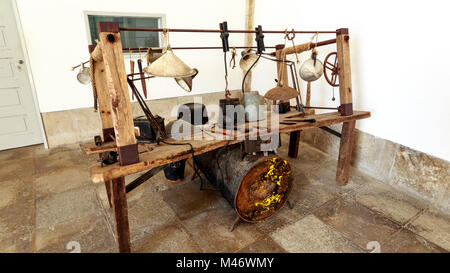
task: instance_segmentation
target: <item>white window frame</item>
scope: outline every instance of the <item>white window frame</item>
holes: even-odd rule
[[[85,24],[87,37],[89,44],[95,44],[95,41],[91,41],[91,36],[88,17],[89,15],[100,16],[112,16],[133,17],[142,17],[159,18],[158,23],[158,27],[161,28],[166,28],[166,15],[164,14],[152,13],[143,13],[121,12],[117,12],[97,11],[83,11],[85,20]],[[163,35],[161,32],[159,35],[159,43],[162,47],[164,41],[163,40]],[[136,56],[140,53],[136,52],[131,55]]]

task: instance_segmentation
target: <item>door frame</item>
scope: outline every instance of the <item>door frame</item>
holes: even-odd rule
[[[20,44],[21,42],[21,47],[24,57],[28,75],[28,79],[30,86],[34,104],[35,108],[35,113],[37,118],[38,124],[39,129],[41,133],[43,142],[45,149],[48,149],[48,144],[46,136],[42,118],[40,110],[36,91],[29,57],[27,50],[22,26],[16,0],[10,0],[12,4],[13,11],[17,27],[17,31],[19,36]]]

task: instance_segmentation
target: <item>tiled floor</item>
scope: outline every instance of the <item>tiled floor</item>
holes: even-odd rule
[[[187,168],[185,181],[178,184],[166,184],[162,172],[128,194],[129,217],[133,252],[370,252],[379,246],[380,252],[450,252],[450,217],[425,203],[407,195],[352,168],[351,182],[345,187],[339,187],[335,181],[336,161],[329,156],[307,145],[301,143],[299,159],[288,159],[294,168],[295,186],[290,198],[294,209],[284,208],[276,215],[258,224],[242,223],[232,233],[228,230],[236,215],[227,202],[215,191],[199,191],[199,180],[190,181],[191,169]],[[96,157],[83,155],[78,144],[46,151],[41,145],[0,152],[0,252],[69,252],[68,245],[71,241],[79,242],[82,252],[116,252],[113,229],[113,216],[108,204],[104,184],[92,184],[89,179],[89,166],[95,164]],[[281,156],[287,158],[286,144],[278,151]],[[128,177],[127,182],[134,178]]]

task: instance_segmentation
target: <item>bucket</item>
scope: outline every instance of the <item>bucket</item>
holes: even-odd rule
[[[186,159],[167,164],[164,169],[165,179],[166,177],[167,182],[172,183],[176,183],[181,182],[184,178],[184,174],[186,162]]]

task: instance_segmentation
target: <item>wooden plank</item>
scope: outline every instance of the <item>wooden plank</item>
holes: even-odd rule
[[[103,59],[106,73],[106,80],[111,100],[112,118],[114,126],[115,140],[120,154],[124,151],[120,159],[122,165],[138,162],[138,156],[137,149],[133,149],[132,146],[137,144],[134,132],[134,125],[128,89],[120,35],[117,22],[102,22],[99,25],[99,35],[101,43]],[[114,30],[117,29],[117,32],[109,32],[101,30]]]
[[[122,253],[126,253],[131,252],[130,234],[128,218],[128,212],[126,196],[126,192],[125,181],[124,177],[119,177],[110,183],[111,189],[111,193],[112,205],[114,213],[115,220],[116,236],[116,242],[118,250]]]
[[[152,150],[140,154],[140,162],[126,166],[120,166],[118,163],[102,167],[97,166],[91,167],[91,178],[94,183],[104,182],[122,176],[124,176],[151,169],[158,166],[177,161],[191,157],[190,147],[187,145],[169,145],[162,143],[160,145],[152,144],[147,145]],[[316,123],[302,122],[292,122],[294,125],[280,125],[279,132],[288,132],[309,129],[333,124],[361,119],[370,117],[370,112],[357,111],[352,116],[342,116],[337,112],[309,116],[306,118],[316,118]],[[221,147],[225,145],[228,140],[194,140],[188,141],[193,145],[195,154],[201,154]],[[295,117],[296,114],[290,113],[280,115],[280,120],[289,120],[289,117]],[[243,140],[232,140],[230,144],[238,143],[242,141]],[[295,118],[297,121],[302,119]],[[248,132],[244,135],[248,136]],[[182,140],[181,142],[187,142]]]
[[[292,158],[297,158],[300,139],[301,131],[292,131],[290,134],[288,156]]]
[[[337,46],[337,54],[339,70],[339,81],[340,103],[343,110],[340,112],[344,115],[352,115],[352,93],[351,70],[350,55],[349,42],[349,38],[348,29],[338,29],[337,32],[336,44]]]
[[[354,121],[344,122],[343,125],[341,135],[338,162],[337,166],[336,181],[341,185],[346,185],[349,180],[352,151],[354,136],[354,130],[356,121],[352,120]]]
[[[95,48],[91,55],[94,59],[94,74],[96,90],[97,90],[98,108],[100,115],[102,126],[102,131],[107,132],[113,130],[113,124],[111,112],[111,100],[108,89],[106,83],[106,75],[105,66],[102,58],[96,60],[94,57],[94,52],[96,52]],[[110,136],[103,134],[104,141],[108,141],[112,140]],[[94,47],[97,49],[101,46],[89,46],[90,50]]]

